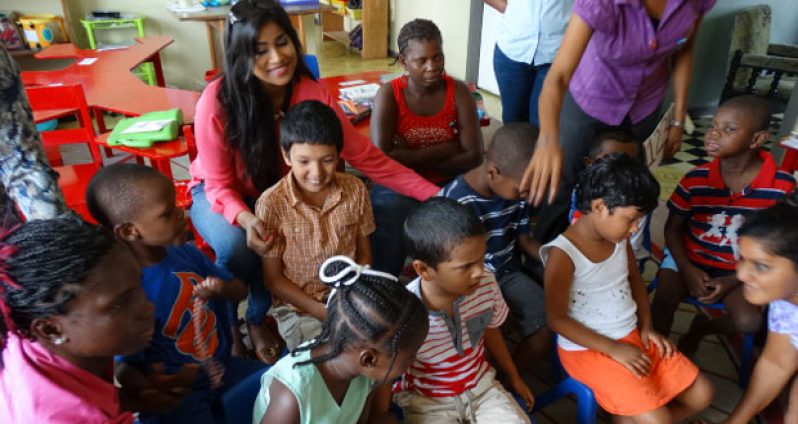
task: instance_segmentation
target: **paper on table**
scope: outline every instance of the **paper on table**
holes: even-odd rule
[[[90,65],[97,61],[99,59],[95,58],[84,58],[78,62],[78,65],[85,66]]]
[[[792,136],[793,137],[789,137],[782,142],[781,144],[790,148],[798,150],[798,137]]]
[[[378,84],[372,83],[371,84],[367,84],[343,88],[339,90],[339,96],[344,99],[357,101],[370,100],[374,98],[380,87]]]
[[[127,134],[159,131],[174,121],[168,118],[168,120],[164,120],[144,121],[138,122],[132,125],[123,131],[122,134]]]
[[[346,81],[339,83],[339,86],[345,87],[354,85],[361,84],[365,83],[367,81],[360,79],[356,80]]]

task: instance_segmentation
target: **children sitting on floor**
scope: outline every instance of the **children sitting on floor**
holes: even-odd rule
[[[173,182],[153,168],[135,164],[117,164],[100,169],[92,179],[87,190],[87,204],[94,218],[128,247],[142,269],[141,282],[147,297],[155,306],[155,334],[149,345],[140,352],[122,357],[116,371],[117,378],[125,388],[134,392],[147,390],[140,384],[146,375],[161,367],[166,374],[176,373],[184,366],[202,364],[204,369],[194,384],[192,392],[175,408],[161,410],[153,405],[142,405],[140,418],[143,423],[218,423],[223,422],[223,412],[219,407],[220,394],[245,377],[262,369],[266,365],[258,361],[231,356],[232,326],[229,301],[240,301],[247,296],[247,287],[224,270],[215,266],[210,259],[190,244],[182,244],[187,225],[183,210],[175,205],[175,192]]]
[[[134,423],[134,416],[129,412],[131,397],[121,398],[113,382],[113,356],[134,353],[146,347],[153,335],[153,305],[147,301],[140,283],[140,268],[127,249],[100,228],[86,223],[71,215],[56,219],[31,221],[15,229],[5,230],[0,239],[0,346],[3,355],[0,365],[0,422],[7,424],[46,423]]]
[[[758,211],[749,216],[739,230],[739,242],[740,254],[736,274],[743,286],[743,295],[747,301],[755,305],[769,305],[768,316],[768,333],[765,347],[754,369],[751,381],[740,403],[726,422],[730,424],[747,424],[772,401],[790,381],[798,369],[798,219],[798,197],[794,193],[791,197],[767,209]],[[794,383],[790,392],[789,407],[784,418],[785,423],[798,422],[798,384]]]
[[[371,264],[370,234],[374,231],[374,222],[368,192],[364,184],[354,176],[336,171],[343,142],[341,123],[333,110],[318,101],[306,101],[298,104],[288,111],[281,124],[281,142],[283,157],[291,171],[277,183],[262,194],[256,203],[256,215],[263,221],[267,231],[278,234],[263,258],[265,283],[275,298],[270,314],[276,319],[279,331],[291,351],[303,342],[317,336],[327,315],[325,303],[331,289],[320,282],[318,271],[320,265],[326,258],[336,255],[348,256],[361,264]]]
[[[588,154],[584,159],[585,168],[589,166],[598,159],[612,153],[619,152],[634,158],[638,158],[640,151],[640,144],[630,132],[622,129],[617,129],[601,133],[594,142]],[[645,246],[650,243],[649,224],[650,214],[642,218],[638,230],[630,237],[630,241],[636,261],[640,261],[649,258],[651,254],[649,247]],[[576,206],[576,191],[574,190],[572,194],[571,208],[569,212],[569,222],[572,224],[578,220],[581,215]]]
[[[520,179],[533,153],[538,132],[534,126],[526,123],[509,123],[497,131],[487,151],[485,163],[459,176],[443,188],[441,195],[455,200],[469,207],[482,221],[487,231],[487,252],[484,259],[487,268],[494,273],[504,297],[517,324],[517,328],[521,341],[513,356],[517,368],[525,371],[549,350],[551,336],[545,325],[545,306],[543,290],[540,284],[521,269],[521,257],[522,253],[535,260],[539,259],[539,245],[529,234],[530,206],[523,200],[527,194],[519,192]]]
[[[646,289],[634,260],[628,239],[637,229],[642,218],[657,206],[660,186],[646,167],[637,160],[618,152],[598,160],[579,175],[577,189],[577,207],[584,216],[553,241],[541,248],[541,256],[545,264],[545,284],[548,324],[558,335],[558,350],[561,363],[570,376],[586,385],[592,390],[599,405],[610,414],[632,418],[637,422],[668,423],[679,422],[704,409],[711,402],[712,385],[687,358],[678,352],[667,338],[653,330]]]
[[[674,314],[680,302],[689,295],[705,303],[723,302],[727,312],[724,316],[710,320],[705,314],[697,314],[688,331],[679,341],[679,349],[687,355],[694,353],[703,337],[710,333],[730,334],[755,332],[759,330],[763,320],[761,308],[745,300],[741,286],[734,274],[735,264],[739,256],[739,248],[737,231],[751,212],[770,206],[795,188],[796,182],[792,175],[778,169],[771,155],[761,148],[769,136],[770,113],[766,101],[754,96],[746,95],[729,99],[720,106],[705,137],[705,147],[708,154],[714,158],[710,163],[696,167],[684,176],[668,202],[670,212],[665,227],[666,254],[660,267],[657,290],[652,306],[655,329],[663,334],[670,332]]]
[[[404,223],[407,246],[418,278],[407,285],[408,289],[424,303],[428,312],[429,333],[421,346],[411,367],[394,386],[396,403],[403,408],[405,424],[452,422],[527,424],[530,420],[510,393],[498,382],[495,371],[487,360],[485,348],[503,373],[513,390],[523,399],[530,410],[534,401],[532,394],[515,367],[499,327],[507,317],[508,309],[494,276],[485,270],[486,232],[481,222],[468,207],[446,198],[432,198],[412,211]],[[379,388],[375,398],[377,411],[384,412],[390,403],[391,387],[387,384]]]
[[[328,313],[321,335],[312,342],[299,347],[263,375],[261,389],[256,399],[253,416],[253,424],[263,423],[332,424],[364,422],[363,417],[368,416],[367,400],[374,384],[390,383],[409,367],[426,336],[428,327],[426,311],[421,301],[399,284],[394,276],[357,264],[348,257],[337,256],[327,259],[321,266],[319,276],[325,285],[332,288],[328,301]],[[380,416],[371,414],[369,422],[384,423],[386,418],[396,420],[386,412]]]

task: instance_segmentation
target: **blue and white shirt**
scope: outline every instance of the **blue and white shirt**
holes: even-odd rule
[[[574,0],[508,0],[506,9],[504,13],[497,45],[507,57],[517,62],[531,64],[536,66],[552,63],[561,43],[571,12]]]
[[[489,270],[495,274],[497,278],[507,273],[516,271],[520,265],[519,257],[514,254],[517,236],[529,233],[529,223],[530,209],[527,203],[521,200],[506,200],[499,197],[489,198],[483,197],[471,188],[461,175],[443,187],[440,196],[450,198],[470,207],[482,221],[487,232],[487,252],[485,256],[485,263]]]

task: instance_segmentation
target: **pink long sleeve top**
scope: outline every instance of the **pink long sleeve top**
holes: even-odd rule
[[[225,114],[217,99],[221,79],[217,79],[207,86],[197,104],[195,119],[195,134],[198,152],[196,159],[191,163],[190,170],[193,186],[204,181],[204,189],[212,210],[223,215],[228,222],[235,225],[235,219],[240,212],[250,210],[243,198],[256,198],[261,194],[255,187],[251,179],[245,176],[245,164],[238,151],[226,142],[224,131]],[[374,181],[404,195],[423,201],[437,193],[440,189],[414,172],[384,155],[369,139],[359,134],[342,112],[335,101],[321,84],[303,76],[293,89],[291,105],[308,100],[317,100],[331,107],[338,115],[342,123],[344,135],[344,144],[341,157]],[[281,163],[274,163],[277,168]]]

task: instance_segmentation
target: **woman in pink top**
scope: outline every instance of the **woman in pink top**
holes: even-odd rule
[[[103,230],[71,216],[31,221],[0,236],[0,348],[2,352],[0,368],[0,422],[7,424],[48,423],[133,423],[134,417],[128,410],[147,403],[147,399],[123,397],[124,406],[120,402],[120,395],[113,383],[113,357],[137,352],[147,346],[154,332],[154,306],[148,302],[140,282],[141,272],[132,255]],[[177,404],[188,390],[196,374],[196,369],[192,375],[169,377],[154,375],[148,396],[167,406]]]
[[[291,106],[304,100],[318,100],[334,109],[343,123],[345,143],[340,156],[371,179],[406,195],[423,200],[435,194],[439,189],[405,167],[388,158],[367,139],[359,135],[341,111],[336,102],[313,77],[301,59],[301,45],[285,11],[274,0],[242,0],[231,9],[227,31],[224,74],[207,87],[197,105],[195,126],[198,155],[190,169],[193,180],[191,218],[198,231],[214,250],[219,264],[247,283],[250,288],[249,306],[246,316],[259,359],[271,362],[277,359],[274,342],[263,324],[264,317],[270,305],[270,297],[263,284],[260,254],[267,249],[271,235],[266,233],[263,222],[253,214],[253,203],[262,192],[276,182],[287,170],[280,157],[278,123],[285,111]]]
[[[433,183],[442,185],[483,162],[483,147],[475,103],[466,85],[446,75],[441,32],[431,20],[415,19],[402,26],[398,36],[399,62],[404,68],[406,74],[382,86],[375,97],[371,129],[372,138],[377,146],[391,158],[414,170]],[[371,197],[377,228],[372,236],[373,268],[399,276],[407,254],[404,244],[396,240],[403,240],[403,223],[409,211],[420,203],[416,200],[377,184],[372,190]]]
[[[528,167],[522,182],[534,204],[540,204],[549,187],[549,205],[544,205],[538,216],[534,237],[543,243],[553,239],[566,228],[571,193],[577,175],[584,166],[582,158],[587,155],[589,144],[599,133],[613,127],[621,127],[631,132],[641,143],[652,133],[661,116],[658,110],[667,91],[669,81],[673,79],[675,112],[668,138],[667,155],[678,151],[682,136],[696,38],[703,16],[718,0],[576,0],[561,46],[548,73],[539,99],[540,121],[540,134],[535,154]]]

